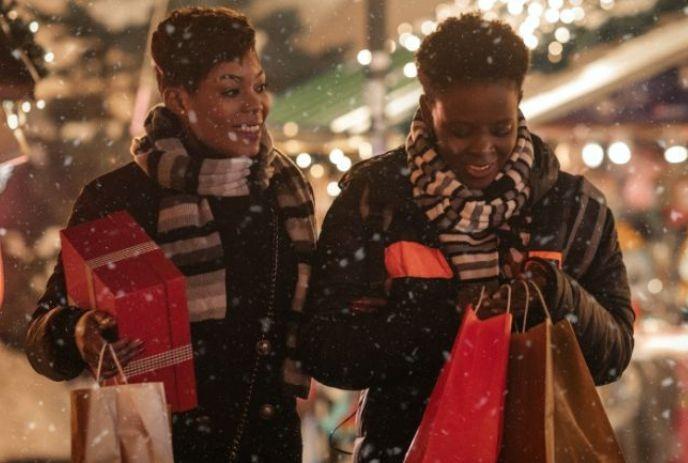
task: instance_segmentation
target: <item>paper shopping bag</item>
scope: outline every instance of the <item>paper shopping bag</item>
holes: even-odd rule
[[[554,463],[554,429],[553,414],[554,408],[551,339],[552,323],[547,319],[526,332],[512,333],[510,344],[506,399],[504,415],[504,428],[500,461],[511,463]]]
[[[569,463],[590,461],[610,463],[623,462],[624,458],[593,381],[572,327],[567,319],[555,323],[552,330],[552,341],[554,409],[554,442],[555,462],[560,463]]]
[[[71,391],[71,400],[72,462],[83,463],[173,463],[172,440],[168,407],[166,403],[164,386],[162,382],[126,384],[127,380],[121,365],[111,345],[105,344],[102,349],[96,374],[97,387]],[[101,387],[102,382],[101,373],[105,353],[108,348],[125,384]]]
[[[545,315],[544,321],[526,331],[512,335],[510,350],[505,413],[503,446],[500,461],[511,463],[534,463],[624,462],[623,457],[570,323],[565,319],[553,324],[544,298],[538,287],[530,283],[538,295]]]
[[[171,434],[169,426],[168,410],[165,401],[163,383],[158,382],[111,386],[71,391],[72,462],[81,463],[111,462],[133,463],[173,463]]]
[[[511,324],[511,314],[507,313],[484,320],[479,319],[470,306],[465,311],[461,327],[454,343],[450,356],[442,370],[411,446],[406,455],[405,463],[496,462],[499,451],[502,426],[505,382]]]

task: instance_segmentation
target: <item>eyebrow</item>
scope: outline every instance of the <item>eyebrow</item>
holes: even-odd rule
[[[224,74],[219,77],[220,82],[221,81],[226,80],[233,80],[237,82],[241,82],[243,79],[241,76],[233,74]],[[258,78],[264,75],[266,71],[262,70],[256,74],[255,77]]]
[[[462,124],[468,125],[472,125],[470,126],[476,125],[474,122],[468,121],[458,120],[460,121],[453,121],[449,124],[451,125]],[[505,118],[506,119],[502,119],[495,121],[490,122],[487,124],[492,124],[490,125],[497,124],[509,123],[513,122],[511,119]]]

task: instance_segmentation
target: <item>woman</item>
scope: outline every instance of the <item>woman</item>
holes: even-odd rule
[[[310,380],[298,370],[292,343],[310,271],[309,260],[314,248],[313,203],[310,186],[287,157],[273,149],[265,125],[270,105],[265,76],[255,50],[255,32],[245,16],[227,8],[186,8],[175,11],[159,25],[152,39],[152,52],[164,105],[154,108],[146,119],[146,135],[133,141],[132,162],[87,184],[77,201],[69,225],[86,222],[123,209],[129,212],[187,276],[187,292],[199,403],[198,409],[173,416],[173,441],[176,461],[301,461],[301,438],[294,394],[304,395]],[[103,312],[67,305],[63,269],[58,263],[31,323],[27,341],[29,359],[37,371],[57,381],[74,378],[88,366],[94,369],[106,332],[113,329],[115,321]],[[130,362],[143,348],[138,340],[120,339],[113,344],[122,363]],[[105,364],[106,375],[116,372],[111,358]]]
[[[506,290],[499,285],[511,285],[517,313],[523,308],[523,285],[518,279],[531,278],[544,289],[554,321],[567,317],[573,324],[590,371],[598,385],[617,379],[627,365],[631,356],[633,318],[625,269],[617,243],[613,218],[600,193],[582,177],[561,172],[554,154],[530,131],[518,108],[529,60],[526,46],[508,25],[470,14],[447,20],[423,41],[416,58],[423,94],[405,146],[357,165],[343,182],[342,191],[327,214],[321,233],[301,341],[306,365],[315,378],[334,387],[368,390],[362,406],[356,462],[402,461],[417,428],[441,366],[457,332],[463,306],[477,300],[483,286],[490,297],[481,313],[487,315],[504,312]]]

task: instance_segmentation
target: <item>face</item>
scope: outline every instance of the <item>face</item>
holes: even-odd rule
[[[222,62],[213,67],[209,73],[200,83],[198,88],[194,93],[183,89],[175,89],[176,95],[170,95],[171,103],[166,102],[185,122],[196,139],[226,157],[255,156],[259,153],[261,131],[269,111],[270,99],[266,89],[266,77],[255,51],[250,51],[240,60]]]
[[[472,189],[483,189],[491,184],[510,156],[517,139],[519,91],[515,83],[506,82],[502,83],[458,83],[446,90],[434,92],[432,96],[424,95],[420,101],[425,121],[431,123],[437,142],[438,152],[464,185]]]

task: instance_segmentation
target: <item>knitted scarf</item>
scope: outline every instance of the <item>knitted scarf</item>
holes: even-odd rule
[[[499,278],[500,272],[497,229],[503,230],[509,227],[509,220],[519,215],[530,196],[529,178],[534,159],[532,140],[523,116],[519,114],[519,123],[516,144],[508,160],[493,182],[483,190],[474,190],[461,183],[436,150],[431,130],[426,124],[418,111],[412,123],[406,143],[406,149],[414,199],[429,220],[438,228],[441,249],[450,262],[459,281],[469,281]]]
[[[283,369],[283,377],[286,387],[299,396],[307,394],[310,378],[302,373],[294,356],[297,329],[307,291],[311,270],[311,260],[315,249],[314,202],[311,189],[298,167],[286,156],[274,149],[269,134],[264,129],[256,166],[250,167],[255,162],[248,158],[231,158],[215,159],[189,155],[179,136],[182,132],[180,123],[174,114],[162,105],[152,109],[145,122],[146,135],[133,140],[131,152],[137,165],[165,191],[160,204],[156,242],[186,277],[188,306],[191,322],[224,318],[227,310],[226,270],[220,237],[207,196],[244,196],[249,194],[249,173],[255,172],[260,189],[274,189],[278,210],[298,257],[298,278],[292,301],[286,340],[287,354]]]

